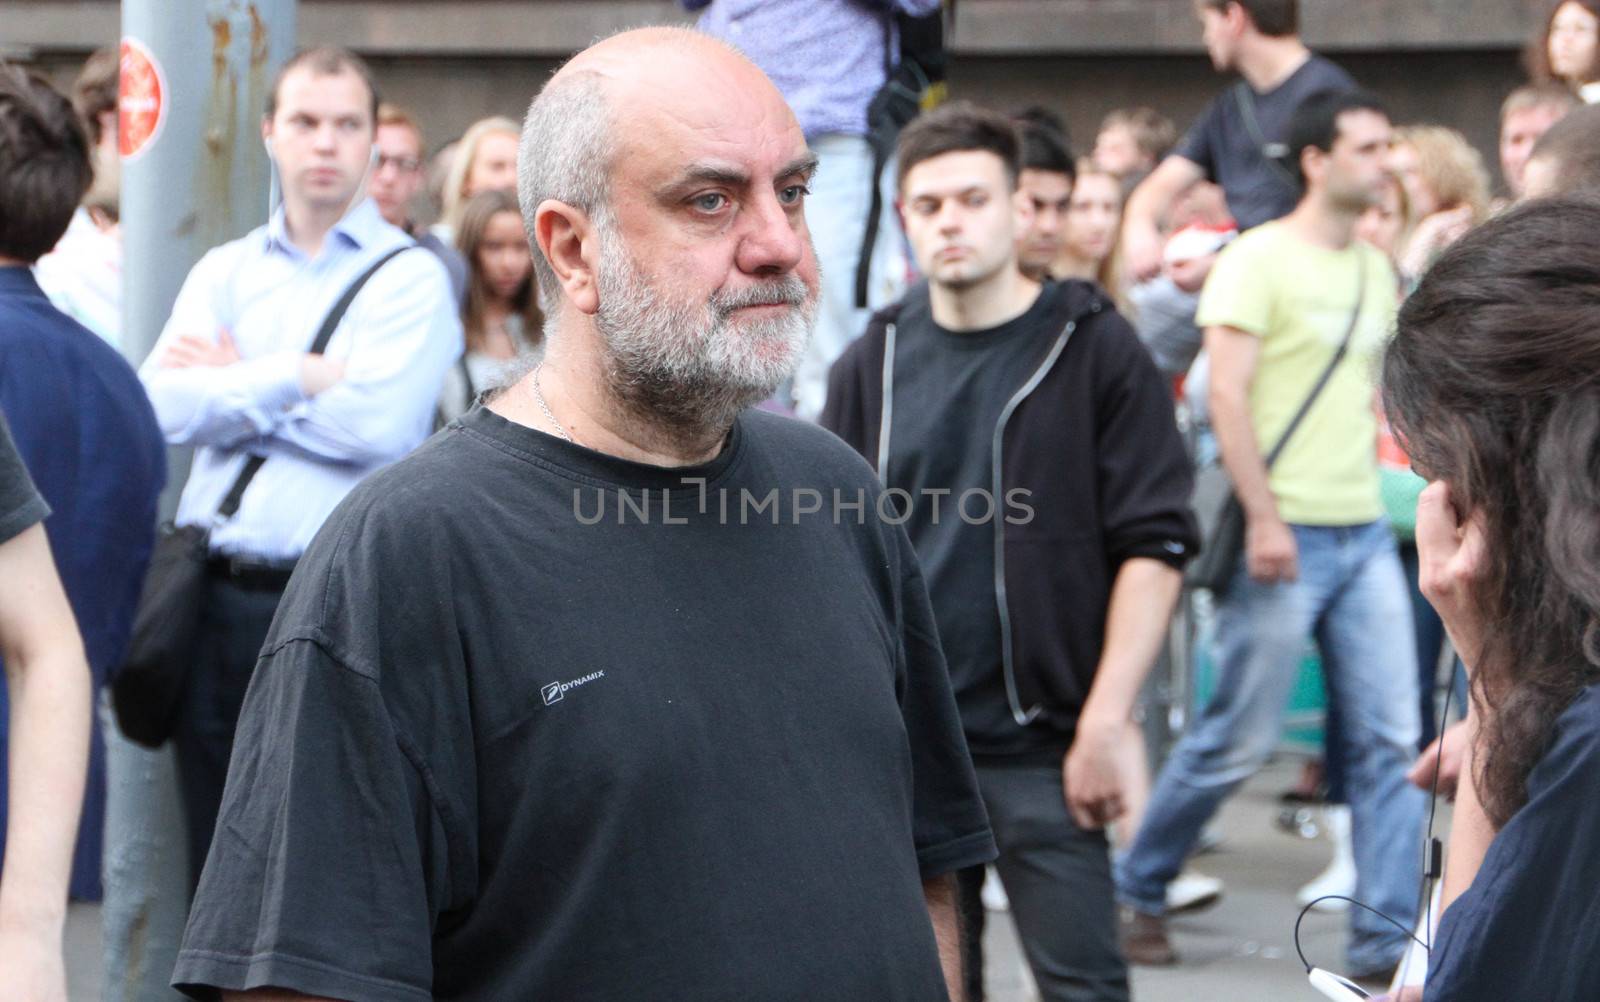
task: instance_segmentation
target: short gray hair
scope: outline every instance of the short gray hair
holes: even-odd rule
[[[535,216],[540,203],[553,199],[583,210],[600,226],[605,226],[613,145],[611,114],[602,77],[596,72],[580,71],[547,84],[532,102],[522,128],[518,160],[518,199],[530,242],[533,246],[533,270],[549,316],[554,316],[561,292],[556,274],[535,240]]]

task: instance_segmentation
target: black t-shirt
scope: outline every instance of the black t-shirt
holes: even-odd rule
[[[913,500],[906,527],[924,573],[968,742],[974,754],[1010,754],[1043,750],[1064,751],[1071,740],[1042,716],[1025,726],[1015,719],[1002,670],[1001,629],[995,578],[995,534],[984,498],[973,494],[962,513],[961,500],[967,491],[984,491],[994,497],[994,435],[1004,408],[1044,359],[1060,330],[1047,322],[1062,294],[1062,286],[1048,282],[1026,313],[998,327],[984,331],[952,332],[934,322],[927,296],[909,296],[897,322],[890,448],[884,483],[909,492]],[[995,517],[1005,517],[1005,497],[995,497]]]
[[[1296,185],[1266,158],[1261,144],[1249,128],[1240,103],[1251,104],[1261,137],[1268,143],[1286,143],[1293,114],[1306,99],[1319,93],[1356,90],[1356,82],[1340,66],[1314,53],[1305,63],[1272,91],[1257,93],[1243,80],[1230,86],[1217,96],[1172,152],[1198,165],[1206,175],[1224,189],[1228,205],[1241,231],[1284,216],[1294,209],[1301,195]]]
[[[236,988],[268,984],[347,1000],[583,1000],[589,1002],[946,999],[921,882],[995,855],[919,572],[903,530],[875,516],[877,483],[869,467],[828,432],[785,418],[747,411],[718,458],[701,467],[670,471],[601,455],[510,422],[481,406],[351,493],[318,535],[290,584],[244,704],[222,811],[176,970],[176,983]]]
[[[43,521],[50,513],[49,507],[37,491],[16,448],[3,413],[0,413],[0,544],[8,541],[33,525]]]
[[[1504,1002],[1509,999],[1548,1002],[1591,1002],[1600,997],[1600,925],[1595,912],[1600,896],[1600,721],[1600,686],[1589,686],[1557,721],[1551,746],[1528,777],[1528,803],[1498,832],[1471,887],[1444,913],[1432,955],[1426,991],[1427,1002]]]

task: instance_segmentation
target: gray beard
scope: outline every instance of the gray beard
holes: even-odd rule
[[[684,447],[701,448],[728,432],[739,412],[769,397],[794,370],[810,338],[816,310],[816,296],[793,274],[735,293],[716,292],[705,304],[685,303],[663,292],[613,237],[604,234],[598,285],[600,304],[594,321],[605,348],[605,376],[609,395],[642,426],[642,430]],[[735,324],[730,315],[742,306],[784,302],[791,307],[780,317]]]

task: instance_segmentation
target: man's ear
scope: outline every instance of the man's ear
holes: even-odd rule
[[[1314,145],[1309,145],[1301,151],[1299,166],[1304,188],[1309,186],[1310,181],[1314,178],[1320,178],[1324,162],[1328,154]]]
[[[1231,33],[1236,37],[1242,35],[1247,27],[1253,24],[1247,11],[1243,4],[1235,0],[1224,7],[1224,15],[1227,20]]]
[[[1013,205],[1021,216],[1031,218],[1034,212],[1034,201],[1031,195],[1020,187],[1016,186],[1011,189],[1010,197]]]
[[[555,274],[568,300],[582,313],[592,316],[599,310],[597,279],[599,260],[598,234],[588,215],[582,210],[563,202],[547,199],[538,206],[535,216],[533,237]]]
[[[1034,215],[1032,201],[1019,190],[1012,193],[1011,199],[1013,238],[1019,238],[1031,229]]]

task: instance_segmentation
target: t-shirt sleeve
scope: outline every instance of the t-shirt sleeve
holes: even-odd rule
[[[6,542],[32,526],[44,520],[50,513],[50,507],[39,494],[16,448],[4,416],[0,413],[0,543]]]
[[[1258,250],[1261,241],[1255,233],[1234,242],[1219,255],[1205,284],[1198,303],[1195,323],[1203,330],[1210,327],[1227,326],[1258,336],[1265,336],[1271,325],[1272,301],[1271,294],[1272,284],[1264,273],[1267,262]]]
[[[1175,406],[1169,387],[1125,320],[1115,311],[1102,315],[1104,349],[1098,356],[1095,376],[1100,507],[1106,552],[1114,566],[1135,557],[1155,559],[1180,570],[1199,549],[1199,530],[1189,502],[1193,491],[1192,465],[1176,423]]]
[[[445,837],[424,770],[391,718],[375,680],[340,662],[321,640],[299,638],[277,643],[259,662],[243,708],[216,833],[193,906],[173,979],[176,986],[197,999],[217,998],[218,989],[241,990],[269,986],[352,1002],[426,1002],[432,998],[431,934],[437,903],[449,897]]]
[[[1213,100],[1171,152],[1196,164],[1208,179],[1215,179],[1220,107],[1220,100]]]
[[[959,717],[924,580],[905,532],[896,526],[902,582],[901,654],[904,658],[900,702],[913,762],[914,841],[923,880],[993,860],[997,854]]]

